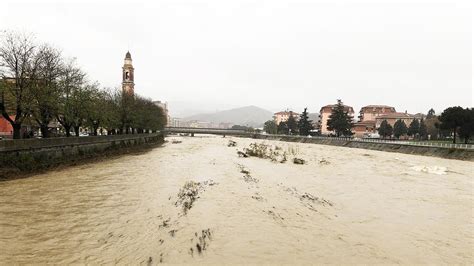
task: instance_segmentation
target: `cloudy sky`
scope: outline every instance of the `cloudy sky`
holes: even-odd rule
[[[76,58],[92,80],[96,80],[106,87],[119,87],[121,82],[121,69],[126,51],[131,51],[135,69],[136,93],[158,100],[169,101],[172,113],[183,116],[185,111],[206,111],[249,105],[254,105],[274,111],[289,108],[299,111],[306,106],[312,112],[318,111],[322,105],[335,102],[338,98],[357,109],[368,104],[385,104],[395,106],[398,111],[425,112],[432,106],[438,112],[451,105],[473,106],[473,60],[472,47],[473,9],[469,1],[372,0],[368,1],[310,0],[199,0],[111,1],[23,1],[1,0],[0,29],[21,31],[34,33],[38,41],[48,42],[60,48],[65,56]]]

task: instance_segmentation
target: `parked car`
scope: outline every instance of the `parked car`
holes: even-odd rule
[[[380,139],[380,135],[377,133],[365,133],[363,137],[363,138],[368,139]]]

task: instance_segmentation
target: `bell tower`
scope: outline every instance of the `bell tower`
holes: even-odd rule
[[[123,69],[122,88],[123,92],[124,92],[130,95],[134,95],[134,68],[133,68],[131,55],[129,51],[127,51],[124,61],[124,64],[122,68]]]

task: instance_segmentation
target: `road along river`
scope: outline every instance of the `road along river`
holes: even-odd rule
[[[274,154],[286,153],[286,162],[254,157],[242,158],[237,154],[256,140],[239,138],[206,137],[170,137],[164,146],[142,154],[128,155],[108,160],[41,174],[25,179],[0,182],[0,264],[26,264],[115,263],[122,264],[195,263],[399,263],[406,264],[423,263],[470,264],[474,263],[473,190],[473,162],[319,145],[257,140],[271,147]],[[293,163],[293,157],[304,159],[306,163],[302,165]],[[236,147],[228,147],[229,139],[236,141]]]

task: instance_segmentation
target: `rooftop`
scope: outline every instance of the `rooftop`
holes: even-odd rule
[[[327,108],[331,108],[331,109],[337,106],[337,104],[330,104],[332,105],[328,105],[321,107],[321,110]],[[349,109],[349,110],[353,112],[353,107],[347,105],[343,105],[345,110]]]
[[[299,115],[298,113],[290,111],[282,111],[280,112],[274,113],[274,115],[289,115],[291,113],[294,115]]]
[[[395,109],[394,107],[385,105],[370,105],[362,107],[362,109],[369,108],[388,108],[393,109],[391,108]]]
[[[411,114],[405,113],[396,112],[394,113],[384,114],[379,116],[378,118],[380,119],[387,118],[413,118],[416,116]]]

